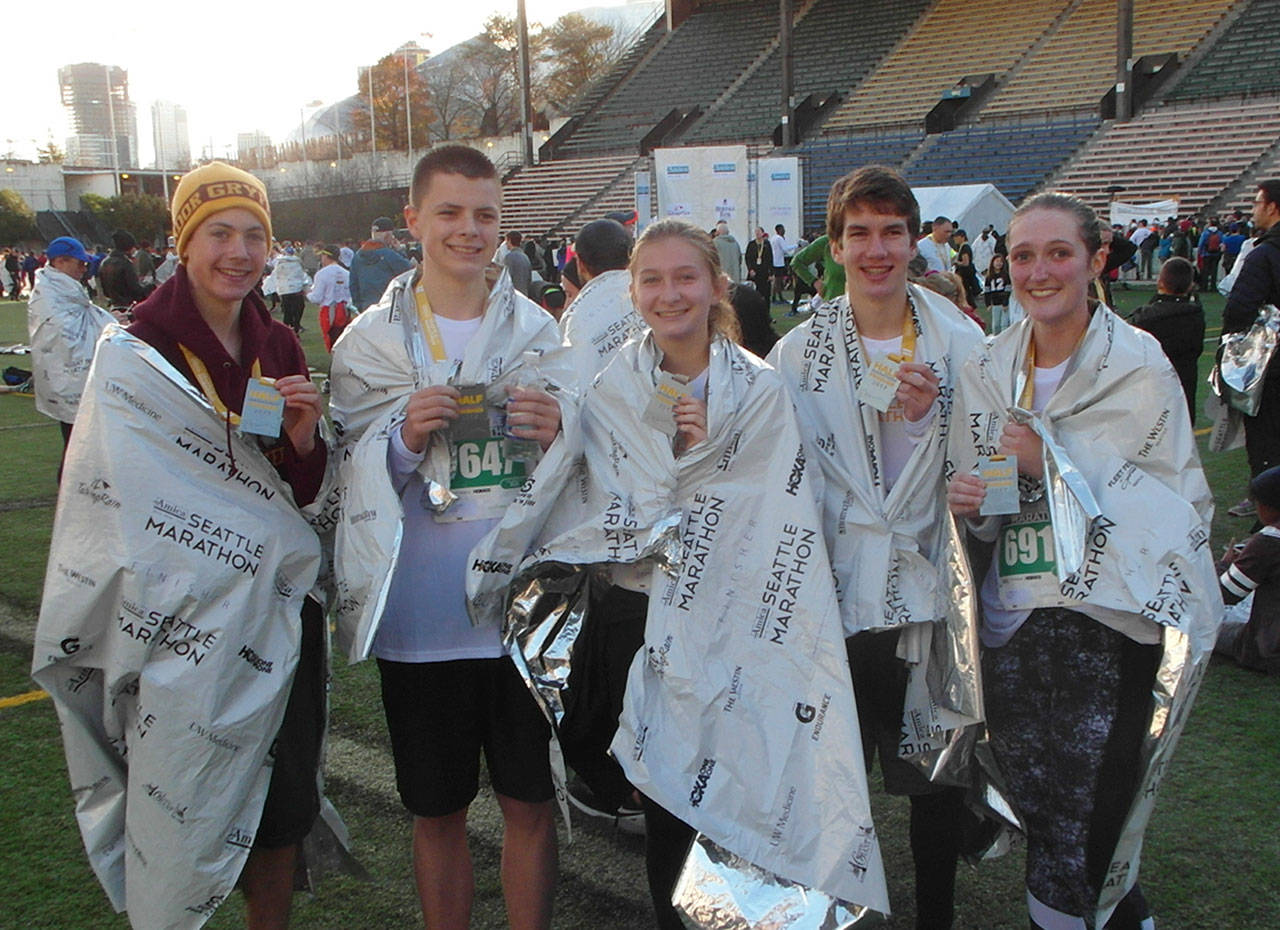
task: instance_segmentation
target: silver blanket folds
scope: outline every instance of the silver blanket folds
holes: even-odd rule
[[[1045,572],[1003,594],[1010,610],[1064,605],[1104,618],[1123,629],[1136,623],[1158,632],[1164,649],[1153,687],[1154,706],[1142,750],[1143,778],[1110,867],[1097,912],[1099,927],[1137,878],[1143,835],[1161,781],[1207,665],[1223,609],[1208,539],[1214,503],[1200,464],[1183,394],[1173,369],[1154,338],[1126,324],[1108,308],[1098,308],[1059,386],[1034,427],[1053,442],[1045,442],[1045,490],[1056,533],[1075,532],[1079,538],[1062,540],[1057,550],[1080,552],[1078,566],[1063,579]],[[952,457],[959,473],[971,472],[979,456],[995,453],[1003,425],[1010,417],[1027,418],[1018,408],[1032,324],[1028,319],[1007,330],[972,357],[961,372],[956,403],[968,419],[952,435]],[[979,586],[962,558],[954,566],[952,585]],[[1099,515],[1092,519],[1078,520],[1082,495],[1092,497]],[[1058,513],[1076,514],[1061,526]],[[1087,488],[1071,490],[1074,481],[1083,481]]]
[[[652,584],[644,643],[631,668],[614,754],[635,786],[731,854],[782,878],[841,900],[887,913],[888,903],[878,843],[870,814],[856,714],[838,609],[812,484],[816,471],[806,461],[790,400],[777,374],[723,339],[713,343],[708,376],[708,439],[675,458],[668,436],[643,421],[642,412],[655,387],[660,355],[650,336],[626,344],[584,396],[580,427],[553,445],[497,528],[474,550],[467,592],[476,622],[496,622],[505,612],[508,582],[543,563],[587,566],[650,560]],[[508,640],[519,641],[521,631],[508,629]]]
[[[126,909],[135,928],[200,927],[230,892],[243,866],[258,826],[270,775],[268,753],[283,716],[300,646],[299,610],[320,569],[320,542],[293,502],[292,491],[253,443],[233,434],[228,449],[226,425],[199,393],[153,349],[112,324],[99,342],[66,460],[34,648],[33,677],[50,693],[59,714],[80,829],[94,870],[117,911]]]
[[[911,284],[910,292],[917,338],[914,361],[928,363],[940,381],[940,394],[928,430],[918,443],[891,489],[883,474],[881,426],[877,411],[856,397],[867,364],[846,296],[825,305],[778,343],[769,357],[790,388],[807,450],[821,467],[823,526],[835,575],[846,637],[865,630],[905,626],[898,651],[911,667],[899,754],[932,778],[961,779],[962,756],[953,750],[963,728],[982,719],[976,631],[971,622],[948,610],[952,593],[942,585],[943,550],[949,521],[945,511],[945,485],[952,472],[946,446],[956,418],[952,397],[959,367],[982,340],[981,330],[945,298]]]
[[[363,312],[346,328],[335,347],[331,377],[331,410],[340,441],[339,492],[335,562],[337,633],[340,648],[352,662],[368,657],[399,552],[403,513],[386,465],[388,441],[403,419],[409,395],[432,384],[498,384],[514,373],[525,351],[541,352],[539,379],[561,386],[574,384],[554,319],[514,290],[505,272],[492,288],[480,328],[469,344],[459,372],[447,361],[433,361],[418,321],[410,270],[392,282],[379,304]],[[435,434],[419,471],[440,511],[453,504],[449,489],[453,452],[446,435]],[[572,417],[573,403],[563,403],[562,415]]]

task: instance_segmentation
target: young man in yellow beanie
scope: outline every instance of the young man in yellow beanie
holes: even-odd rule
[[[60,502],[50,560],[53,567],[84,543],[64,536],[94,526],[98,551],[75,561],[79,570],[100,580],[89,597],[59,589],[54,567],[38,632],[87,645],[84,650],[40,650],[32,673],[64,693],[58,669],[85,671],[77,705],[59,707],[82,831],[93,866],[117,909],[127,909],[135,926],[177,926],[215,909],[238,882],[247,899],[248,926],[257,930],[287,926],[297,848],[320,812],[317,772],[325,722],[325,638],[322,604],[308,596],[319,568],[319,542],[298,510],[314,501],[326,470],[327,450],[318,430],[323,405],[294,332],[272,319],[254,288],[263,273],[272,231],[268,200],[261,181],[217,161],[188,173],[177,187],[171,213],[180,263],[172,277],[136,307],[129,337],[108,333],[94,367],[67,461],[70,490]],[[97,687],[102,706],[90,711],[84,702]],[[249,406],[273,410],[251,424]]]
[[[172,207],[173,230],[180,263],[174,276],[136,309],[130,332],[151,344],[218,407],[222,403],[230,414],[239,414],[250,377],[272,378],[285,403],[282,433],[267,455],[291,487],[298,507],[312,503],[323,480],[327,451],[316,430],[323,410],[321,397],[308,372],[306,358],[294,332],[272,318],[254,289],[263,275],[272,230],[266,188],[254,175],[216,161],[185,175],[176,190]],[[323,613],[320,604],[308,599],[303,611],[303,647],[288,710],[277,739],[275,769],[254,846],[241,877],[251,929],[287,925],[296,850],[319,810],[316,776],[324,717]]]

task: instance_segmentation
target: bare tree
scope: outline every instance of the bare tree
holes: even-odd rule
[[[474,111],[468,100],[466,85],[469,75],[468,63],[461,55],[452,55],[448,61],[428,68],[425,79],[430,95],[435,118],[430,125],[430,132],[438,142],[475,135],[477,126]]]

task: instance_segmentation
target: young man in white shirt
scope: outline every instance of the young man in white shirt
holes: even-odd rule
[[[911,797],[910,841],[916,868],[916,930],[948,930],[952,924],[955,873],[960,841],[962,789],[932,784],[904,755],[912,751],[904,724],[909,680],[925,678],[933,635],[942,635],[938,581],[947,514],[945,498],[946,438],[951,425],[951,383],[968,353],[981,342],[982,332],[946,299],[908,283],[908,264],[915,255],[920,209],[906,181],[890,167],[868,166],[837,180],[829,196],[827,230],[832,255],[845,270],[846,292],[786,335],[768,357],[792,391],[807,453],[817,459],[824,475],[824,534],[837,584],[867,765],[879,750],[886,792]]]
[[[492,163],[474,148],[442,145],[422,158],[415,171],[405,223],[422,245],[423,264],[392,281],[379,304],[356,317],[335,350],[332,380],[334,421],[351,450],[341,475],[348,487],[389,484],[399,502],[400,530],[373,550],[361,544],[360,532],[377,533],[395,520],[352,517],[339,532],[336,571],[346,597],[368,603],[373,652],[378,662],[401,799],[413,815],[414,874],[427,927],[461,930],[469,925],[474,882],[466,832],[467,808],[477,793],[481,751],[505,824],[501,877],[510,928],[548,930],[557,863],[547,724],[507,654],[496,626],[472,626],[465,607],[464,574],[472,547],[494,526],[521,483],[501,437],[464,438],[450,430],[460,414],[460,385],[495,383],[526,355],[556,352],[561,342],[553,319],[511,288],[509,276],[491,276],[490,259],[497,245],[501,189]],[[559,403],[541,388],[521,388],[510,390],[506,428],[546,449],[559,432]],[[374,566],[368,583],[370,566],[358,562],[371,551],[390,551],[389,564]]]

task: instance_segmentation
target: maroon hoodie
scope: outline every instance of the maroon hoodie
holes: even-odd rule
[[[254,359],[259,360],[263,376],[277,378],[295,374],[308,375],[305,355],[292,329],[273,320],[257,292],[251,292],[242,303],[240,317],[242,356],[249,364],[233,359],[200,315],[195,305],[186,271],[180,264],[172,277],[134,308],[135,321],[127,331],[148,343],[199,389],[199,385],[179,347],[180,343],[204,363],[219,397],[231,411],[240,414]],[[299,456],[283,432],[278,445],[266,451],[269,459],[292,488],[296,504],[301,507],[313,502],[323,479],[328,451],[318,435],[313,451],[305,457]]]

